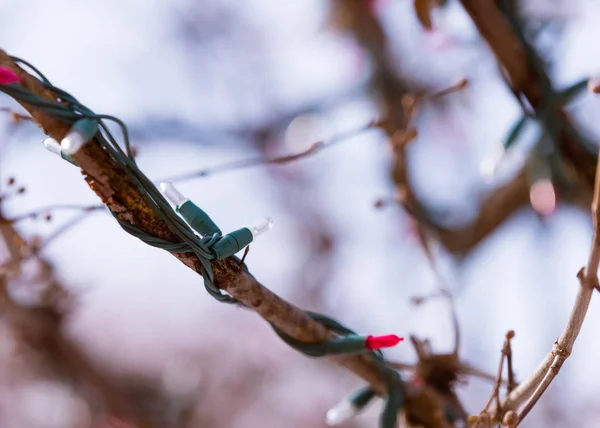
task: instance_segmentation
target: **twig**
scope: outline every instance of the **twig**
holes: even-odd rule
[[[453,296],[444,278],[439,269],[436,257],[429,238],[426,234],[427,233],[421,225],[417,224],[419,236],[425,254],[436,279],[438,283],[438,291],[427,296],[421,297],[423,299],[427,299],[440,296],[445,298],[449,305],[453,325],[454,335],[454,346],[453,353],[458,359],[458,355],[460,346],[460,326]]]
[[[476,377],[489,381],[494,382],[496,381],[496,376],[485,372],[481,370],[470,365],[469,363],[461,362],[460,365],[460,374]],[[393,368],[397,370],[404,371],[414,371],[417,365],[395,361],[388,361],[388,365]],[[507,384],[506,380],[501,380],[501,385]]]
[[[9,113],[14,122],[23,121],[33,121],[32,117],[21,114],[7,107],[0,107],[0,112]]]
[[[164,179],[159,181],[178,182],[215,175],[221,173],[229,172],[260,165],[281,165],[309,157],[317,153],[338,143],[345,141],[377,127],[378,121],[372,121],[367,125],[352,131],[338,135],[328,141],[320,141],[313,143],[305,150],[298,153],[269,158],[258,158],[229,162],[221,165],[183,174],[177,176]]]
[[[506,351],[507,369],[507,375],[508,379],[507,392],[510,393],[517,385],[514,372],[512,358],[512,347],[511,342],[507,335],[507,341],[506,343],[507,347]]]
[[[502,350],[501,356],[493,390],[486,404],[482,413],[487,412],[492,403],[495,397],[496,403],[496,412],[500,411],[500,397],[499,392],[501,384],[504,362],[504,361],[511,352],[510,340],[514,337],[514,333],[511,329],[506,335]],[[509,380],[512,376],[512,369],[509,369]]]
[[[32,248],[32,254],[39,254],[41,250],[48,246],[52,242],[74,228],[77,225],[89,217],[93,210],[91,211],[85,211],[76,216],[68,222],[58,228],[43,240],[41,244]]]
[[[7,220],[12,223],[16,223],[23,220],[36,218],[40,215],[48,213],[52,211],[59,210],[77,210],[85,212],[89,212],[105,208],[105,205],[93,205],[85,206],[81,205],[65,204],[58,204],[40,208],[35,210]]]

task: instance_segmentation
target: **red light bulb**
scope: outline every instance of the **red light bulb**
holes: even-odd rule
[[[395,335],[386,335],[382,336],[368,336],[365,342],[366,349],[375,350],[379,350],[377,349],[392,347],[396,345],[400,342],[404,340],[404,338],[399,337]]]

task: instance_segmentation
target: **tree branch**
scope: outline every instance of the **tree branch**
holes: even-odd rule
[[[129,173],[118,165],[107,152],[102,149],[96,140],[92,140],[72,157],[81,168],[85,179],[102,201],[119,219],[135,225],[150,234],[171,242],[180,242],[177,236],[160,218],[153,210],[145,196],[141,194]],[[266,288],[249,274],[241,270],[237,260],[230,258],[225,260],[212,262],[216,286],[227,292],[286,334],[300,341],[308,343],[319,343],[327,340],[333,336],[323,325],[313,320],[303,311],[282,299]],[[379,369],[370,356],[366,355],[332,356],[326,358],[353,372],[370,384],[378,394],[385,394],[386,388]],[[44,99],[57,101],[57,96],[44,86],[38,80],[16,65],[4,51],[0,50],[0,64],[13,70],[23,79],[22,86]],[[27,104],[21,104],[31,115],[36,124],[48,135],[59,141],[63,138],[69,129],[69,125]],[[200,274],[201,270],[200,261],[193,252],[172,254],[189,267]]]

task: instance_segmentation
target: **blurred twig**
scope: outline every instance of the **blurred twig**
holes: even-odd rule
[[[176,182],[183,181],[210,176],[220,173],[235,171],[246,168],[261,165],[281,165],[309,157],[329,147],[347,140],[371,129],[373,129],[377,126],[377,122],[373,121],[367,125],[356,130],[339,135],[327,141],[320,141],[312,143],[307,149],[297,153],[273,157],[263,157],[230,162],[221,165],[183,174],[177,176],[164,179],[159,181],[165,181]]]
[[[89,206],[70,204],[56,204],[41,208],[35,210],[6,220],[12,223],[19,222],[23,220],[30,219],[34,219],[42,215],[50,215],[51,211],[62,210],[69,210],[86,212],[90,212],[104,208],[104,205],[87,205]]]
[[[9,113],[13,121],[18,123],[20,121],[33,121],[33,120],[31,116],[24,115],[15,111],[14,110],[7,107],[0,107],[0,112]]]
[[[476,219],[464,227],[451,229],[439,225],[432,219],[425,206],[413,191],[408,171],[407,160],[407,142],[416,137],[416,133],[411,126],[411,120],[414,116],[415,102],[444,96],[465,87],[465,81],[448,89],[428,95],[420,94],[410,94],[410,90],[397,76],[383,29],[371,12],[367,3],[360,0],[334,0],[334,9],[338,10],[336,20],[339,26],[353,34],[359,43],[370,54],[374,67],[372,82],[373,88],[384,101],[384,119],[382,127],[390,138],[394,154],[394,163],[392,169],[392,179],[396,183],[398,198],[408,212],[434,237],[449,251],[458,255],[467,254],[495,230],[514,213],[528,202],[529,188],[525,171],[519,172],[509,183],[494,190],[482,200]]]

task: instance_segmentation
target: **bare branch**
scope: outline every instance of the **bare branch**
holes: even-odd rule
[[[104,205],[91,205],[87,206],[71,204],[57,204],[41,208],[35,210],[18,216],[13,218],[7,219],[8,222],[14,223],[22,221],[28,219],[34,219],[42,215],[48,215],[53,211],[59,210],[60,211],[64,210],[75,211],[89,212],[105,208]]]
[[[361,134],[369,130],[377,127],[377,121],[373,121],[367,125],[356,130],[339,135],[327,141],[320,141],[312,143],[307,149],[297,153],[268,158],[256,158],[230,162],[220,165],[192,172],[181,174],[181,175],[160,180],[161,181],[177,182],[210,176],[221,173],[229,172],[261,165],[281,165],[309,157],[327,148]]]

